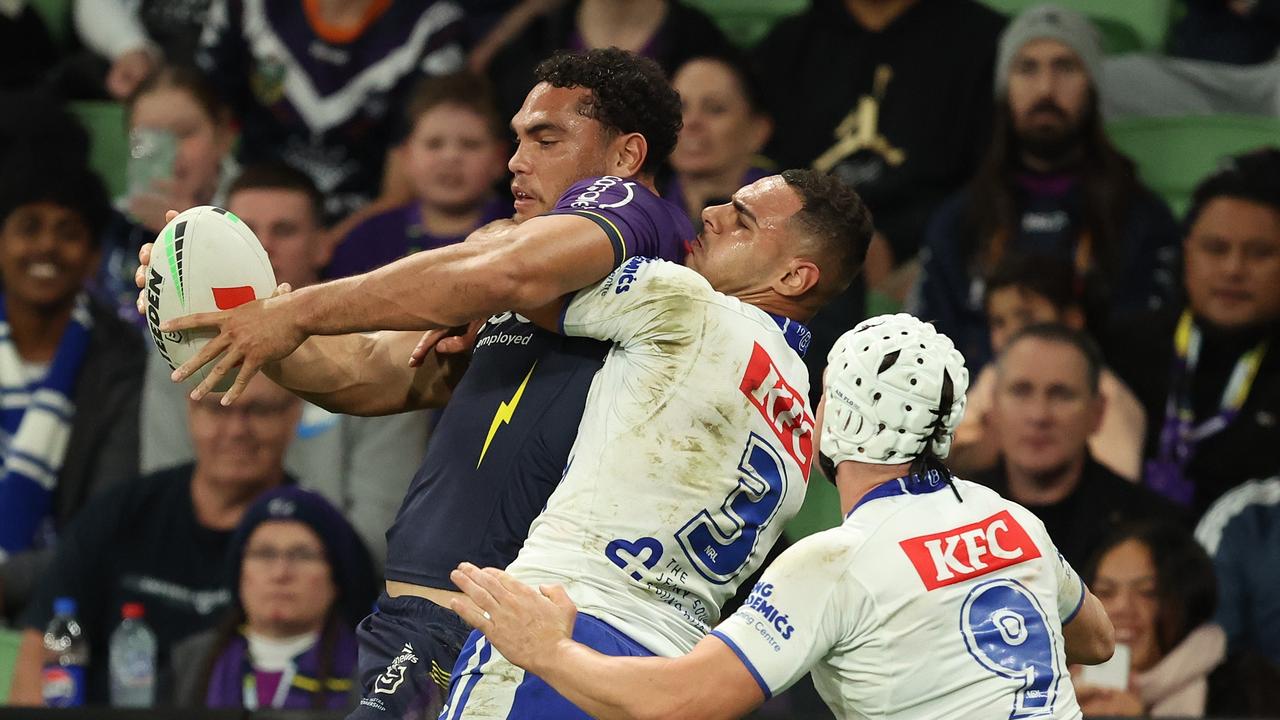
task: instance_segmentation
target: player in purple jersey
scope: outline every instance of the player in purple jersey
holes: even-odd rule
[[[653,194],[652,173],[673,149],[680,124],[679,98],[653,63],[613,49],[553,57],[538,67],[539,81],[512,122],[519,145],[508,166],[514,174],[515,218],[474,232],[468,242],[408,257],[376,271],[242,306],[244,313],[184,318],[180,326],[213,325],[223,330],[211,353],[181,370],[182,377],[223,351],[243,363],[241,379],[263,367],[285,387],[331,410],[356,414],[384,414],[442,405],[453,395],[389,537],[386,592],[361,628],[361,671],[367,692],[357,717],[416,717],[439,706],[442,686],[469,629],[446,607],[457,593],[447,573],[463,558],[502,566],[515,557],[531,522],[558,481],[576,432],[588,386],[608,347],[606,343],[549,334],[506,309],[544,304],[603,278],[626,258],[637,254],[679,260],[693,234],[680,208]],[[419,369],[407,364],[423,329],[459,325],[495,313],[481,331],[471,363],[456,388],[451,387],[449,363],[431,354]],[[240,391],[236,386],[222,401],[232,403]],[[150,246],[139,255],[146,268]]]

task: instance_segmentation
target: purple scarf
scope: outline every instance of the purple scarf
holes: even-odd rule
[[[328,679],[322,685],[318,680],[322,640],[294,659],[292,672],[286,671],[280,682],[289,682],[288,687],[275,695],[284,697],[274,707],[278,709],[313,709],[317,693],[324,694],[319,708],[338,710],[346,709],[350,705],[357,654],[355,635],[345,625],[335,622],[329,628],[329,633],[336,633],[334,656]],[[238,632],[228,643],[214,664],[205,698],[205,705],[210,708],[256,708],[258,700],[256,689],[258,677],[249,660],[247,639]]]

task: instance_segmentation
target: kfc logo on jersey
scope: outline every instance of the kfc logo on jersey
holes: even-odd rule
[[[907,539],[899,543],[929,591],[984,575],[999,569],[1040,557],[1040,552],[1027,533],[1007,510],[978,522],[939,533]]]
[[[756,342],[740,386],[741,390],[761,413],[787,452],[799,465],[802,471],[802,478],[807,482],[812,458],[814,421],[806,406],[807,398],[787,383],[766,351]]]

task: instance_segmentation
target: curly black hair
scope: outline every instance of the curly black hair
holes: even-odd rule
[[[74,211],[79,215],[89,232],[91,242],[96,248],[111,218],[112,208],[109,195],[101,179],[78,158],[56,151],[50,152],[38,147],[19,147],[8,152],[0,161],[0,224],[20,207],[41,202],[49,202]]]
[[[674,149],[683,122],[679,95],[671,86],[661,69],[654,61],[617,48],[607,48],[578,53],[561,51],[540,63],[535,70],[535,79],[558,88],[583,88],[591,91],[591,95],[580,104],[579,111],[583,116],[599,121],[608,131],[622,134],[639,133],[647,140],[648,152],[641,167],[645,173],[655,173]]]
[[[1280,147],[1266,147],[1233,157],[1222,167],[1202,180],[1193,193],[1191,205],[1186,215],[1185,224],[1186,228],[1192,227],[1204,209],[1212,200],[1224,197],[1248,201],[1280,211]]]

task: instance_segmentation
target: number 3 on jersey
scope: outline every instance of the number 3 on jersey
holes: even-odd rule
[[[724,584],[733,580],[749,559],[758,539],[759,529],[770,521],[781,505],[785,489],[785,471],[782,459],[776,450],[754,431],[750,436],[738,467],[738,483],[714,514],[709,510],[702,510],[676,533],[676,537],[685,554],[699,573],[713,584]]]
[[[1039,601],[1026,587],[1014,580],[1001,578],[984,582],[970,591],[961,610],[960,622],[962,634],[971,655],[979,664],[992,673],[1022,682],[1016,694],[1011,720],[1051,716],[1061,673],[1055,639]]]

